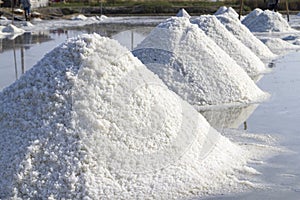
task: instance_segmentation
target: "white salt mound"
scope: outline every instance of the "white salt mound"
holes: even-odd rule
[[[73,20],[82,20],[83,21],[89,19],[87,17],[81,14],[80,14],[76,16],[74,16],[70,19]]]
[[[198,25],[200,29],[202,29],[206,34],[208,36],[220,47],[234,59],[237,63],[240,66],[251,76],[255,76],[261,73],[266,70],[265,65],[254,53],[239,40],[226,29],[222,24],[215,16],[211,15],[203,15],[195,19],[191,20],[191,22]]]
[[[217,15],[218,20],[226,27],[229,32],[230,32],[246,46],[261,59],[264,60],[269,60],[275,58],[276,55],[271,52],[269,48],[265,45],[249,31],[249,29],[245,26],[237,19],[235,19],[231,17],[227,14],[223,14],[221,15]]]
[[[290,43],[279,38],[264,38],[266,39],[261,39],[262,42],[271,49],[271,51],[279,55],[287,54],[290,51],[299,49],[300,48],[296,45]]]
[[[180,17],[173,17],[158,25],[137,47],[133,52],[147,67],[161,78],[169,88],[191,104],[196,106],[224,104],[245,103],[249,102],[260,101],[265,97],[265,93],[260,90],[241,67],[225,52],[196,25],[190,23],[189,19]]]
[[[257,16],[261,14],[261,13],[264,11],[259,8],[257,8],[255,9],[248,14],[242,21],[242,24],[246,25],[244,26],[249,26],[253,21],[254,20],[255,20]]]
[[[222,6],[213,14],[218,15],[222,14],[226,12],[228,8],[226,6]]]
[[[227,15],[229,16],[236,19],[240,16],[239,15],[232,7],[228,7],[228,8],[225,6],[220,7],[214,14],[215,15],[229,14]]]
[[[290,31],[292,30],[289,24],[288,23],[282,16],[279,12],[275,12],[268,10],[266,10],[262,12],[254,18],[251,21],[249,18],[247,23],[242,22],[244,23],[251,32],[285,32]]]
[[[24,33],[25,32],[24,30],[17,27],[11,24],[8,25],[4,28],[2,30],[3,33],[7,33],[16,34]]]
[[[0,93],[0,199],[159,199],[180,199],[215,193],[221,193],[254,186],[248,181],[238,180],[239,175],[253,173],[254,169],[245,166],[248,159],[249,152],[234,144],[210,127],[206,120],[188,104],[167,88],[158,77],[151,72],[127,50],[115,41],[94,34],[81,36],[69,40],[49,53],[45,57],[13,84]],[[256,92],[257,88],[252,88],[252,93]]]
[[[180,9],[176,16],[179,17],[184,17],[191,18],[191,17],[187,11],[183,8],[181,9]]]

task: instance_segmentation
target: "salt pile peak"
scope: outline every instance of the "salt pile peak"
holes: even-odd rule
[[[196,107],[206,105],[248,103],[256,101],[260,101],[267,95],[259,89],[243,69],[225,52],[196,25],[190,23],[189,19],[180,17],[172,17],[157,26],[136,48],[133,52],[148,68],[159,76],[171,90],[175,91],[180,96]]]
[[[284,32],[291,31],[292,29],[288,23],[282,16],[279,12],[275,12],[268,10],[264,10],[266,11],[256,13],[258,11],[251,11],[255,13],[254,14],[249,13],[250,17],[246,17],[242,22],[242,23],[246,25],[251,32]],[[258,15],[255,17],[253,16]],[[246,19],[245,24],[244,22]]]
[[[191,17],[187,11],[183,8],[181,9],[180,9],[178,13],[175,15],[178,17],[184,17],[191,18]]]
[[[202,29],[206,34],[208,36],[220,47],[234,59],[237,63],[240,66],[247,72],[249,76],[253,77],[261,73],[266,70],[265,65],[254,53],[239,40],[225,28],[225,27],[215,16],[211,15],[203,15],[195,19],[191,20],[191,22],[198,25],[200,29]]]
[[[257,16],[261,14],[261,13],[264,11],[259,8],[256,8],[252,11],[247,15],[246,15],[242,21],[242,25],[243,24],[247,27],[249,25],[254,21],[252,20],[255,20]]]
[[[239,14],[231,7],[230,7],[223,6],[221,7],[216,11],[214,15],[217,15],[228,14],[228,16],[231,16],[233,18],[238,18],[239,16]]]
[[[276,55],[271,52],[269,48],[265,45],[257,38],[251,33],[249,29],[245,26],[237,19],[230,17],[227,13],[220,15],[215,16],[217,17],[217,18],[227,29],[229,31],[246,46],[261,59],[264,60],[268,60],[272,59],[276,57]]]
[[[116,41],[93,34],[70,39],[49,53],[18,80],[0,93],[0,199],[7,199],[93,199],[106,198],[110,199],[185,198],[214,193],[220,193],[253,186],[247,181],[238,181],[238,174],[253,173],[246,165],[250,154],[215,131],[195,109],[167,88],[159,78],[150,71],[124,47],[120,46]]]

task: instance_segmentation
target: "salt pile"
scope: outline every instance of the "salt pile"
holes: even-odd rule
[[[289,50],[295,50],[299,49],[299,46],[292,44],[279,38],[265,38],[260,40],[272,50],[272,52],[273,52],[279,55],[282,55],[288,53]]]
[[[191,24],[188,18],[178,17],[173,17],[158,25],[140,44],[139,44],[133,52],[145,65],[162,79],[168,87],[195,107],[206,105],[246,103],[257,101],[261,101],[265,97],[265,93],[260,90],[241,67],[225,52],[214,42],[195,24]]]
[[[245,18],[242,23],[247,26],[248,29],[252,32],[285,32],[290,31],[292,30],[289,24],[288,23],[282,16],[279,12],[275,12],[268,10],[259,13],[259,15],[254,9],[254,14],[249,13],[252,15],[248,18]],[[257,13],[258,15],[254,17]],[[244,20],[246,20],[245,22],[244,24]]]
[[[82,20],[83,21],[88,19],[89,18],[81,14],[74,16],[70,19],[73,20]]]
[[[269,60],[275,58],[275,54],[272,53],[269,48],[265,45],[249,31],[249,29],[245,26],[237,19],[235,19],[231,17],[227,14],[223,14],[221,15],[217,15],[217,17],[220,21],[227,29],[229,31],[246,46],[261,59],[264,60]]]
[[[259,8],[256,8],[247,15],[246,15],[242,21],[242,25],[243,23],[246,27],[250,25],[257,17],[259,15],[264,11]]]
[[[10,24],[8,25],[2,29],[3,34],[4,33],[17,34],[18,34],[26,32],[24,30],[17,27],[11,24]]]
[[[0,199],[102,199],[170,199],[187,198],[214,193],[221,193],[254,186],[248,181],[237,180],[240,174],[256,174],[255,170],[246,166],[250,153],[227,139],[211,128],[205,119],[188,104],[168,89],[164,84],[124,47],[109,39],[94,34],[81,36],[69,40],[49,53],[45,57],[13,84],[0,93]]]
[[[231,7],[230,7],[223,6],[219,8],[215,13],[215,15],[220,15],[225,14],[225,13],[234,18],[238,18],[239,14]]]
[[[180,10],[177,14],[176,16],[179,17],[184,17],[191,18],[191,17],[188,12],[184,9],[183,8],[181,9]]]
[[[237,63],[240,66],[252,77],[257,75],[261,73],[266,70],[264,63],[247,47],[239,40],[232,35],[222,24],[215,16],[209,15],[203,15],[195,19],[191,20],[191,22],[198,25],[206,34],[208,36],[220,47],[234,59]]]

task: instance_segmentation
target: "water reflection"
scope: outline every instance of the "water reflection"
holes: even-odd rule
[[[243,125],[243,129],[247,130],[247,123],[246,121],[255,110],[258,106],[258,104],[252,104],[243,106],[235,107],[229,107],[219,108],[208,110],[200,111],[200,112],[207,120],[211,125],[213,127],[220,130],[220,129],[227,128],[238,128],[242,125]]]
[[[53,30],[40,31],[31,33],[27,32],[21,35],[17,35],[12,38],[4,38],[0,39],[0,90],[12,83],[17,79],[27,70],[30,68],[48,52],[58,45],[65,41],[68,38],[73,37],[85,33],[95,33],[118,40],[121,44],[131,50],[141,41],[146,37],[153,28],[154,27],[139,25],[131,26],[133,25],[107,24],[94,24],[92,25],[87,25],[82,27],[70,28],[61,28]]]

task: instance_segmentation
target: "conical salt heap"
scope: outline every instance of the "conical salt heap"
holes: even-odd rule
[[[167,88],[159,78],[150,71],[124,47],[112,40],[94,34],[80,36],[69,40],[49,53],[45,57],[13,84],[0,92],[0,199],[150,199],[179,199],[212,194],[219,194],[234,190],[254,186],[248,181],[238,181],[238,175],[252,173],[254,169],[245,166],[249,152],[234,144],[210,127],[206,120],[188,104]],[[175,25],[178,19],[172,19],[165,23],[180,31]],[[250,85],[249,79],[243,77],[243,81]],[[258,92],[258,88],[251,88],[252,93]],[[223,75],[230,79],[223,70]]]
[[[220,47],[234,59],[237,63],[240,66],[247,72],[249,76],[253,77],[258,75],[266,70],[265,65],[254,53],[239,40],[226,29],[222,24],[215,16],[211,15],[203,15],[190,21],[194,24],[197,24],[206,34],[208,36]]]
[[[242,22],[251,32],[286,32],[291,31],[293,30],[288,23],[282,16],[279,12],[275,12],[268,10],[262,11],[264,12],[258,12],[257,14],[257,10],[253,10],[249,15],[251,16],[245,18]],[[253,12],[254,12],[254,14],[250,14]],[[255,16],[256,14],[256,17],[252,17]]]
[[[246,16],[244,18],[242,21],[242,25],[243,23],[247,28],[253,21],[254,20],[255,20],[257,16],[261,14],[261,13],[264,11],[258,8],[257,8],[252,11]]]
[[[191,17],[188,12],[184,9],[182,9],[184,8],[180,9],[176,16],[179,17],[184,17],[191,18]]]
[[[173,17],[158,25],[137,47],[133,52],[147,67],[161,78],[169,88],[191,104],[195,106],[227,104],[233,104],[242,102],[246,103],[260,101],[266,97],[266,94],[260,90],[241,67],[225,52],[214,42],[196,25],[190,23],[189,19],[181,17]]]
[[[249,31],[249,29],[241,23],[238,19],[239,18],[234,18],[229,14],[225,13],[220,15],[216,15],[216,16],[220,21],[227,29],[230,32],[254,53],[261,59],[264,60],[269,60],[273,59],[277,56],[271,52],[269,48],[265,45]]]

